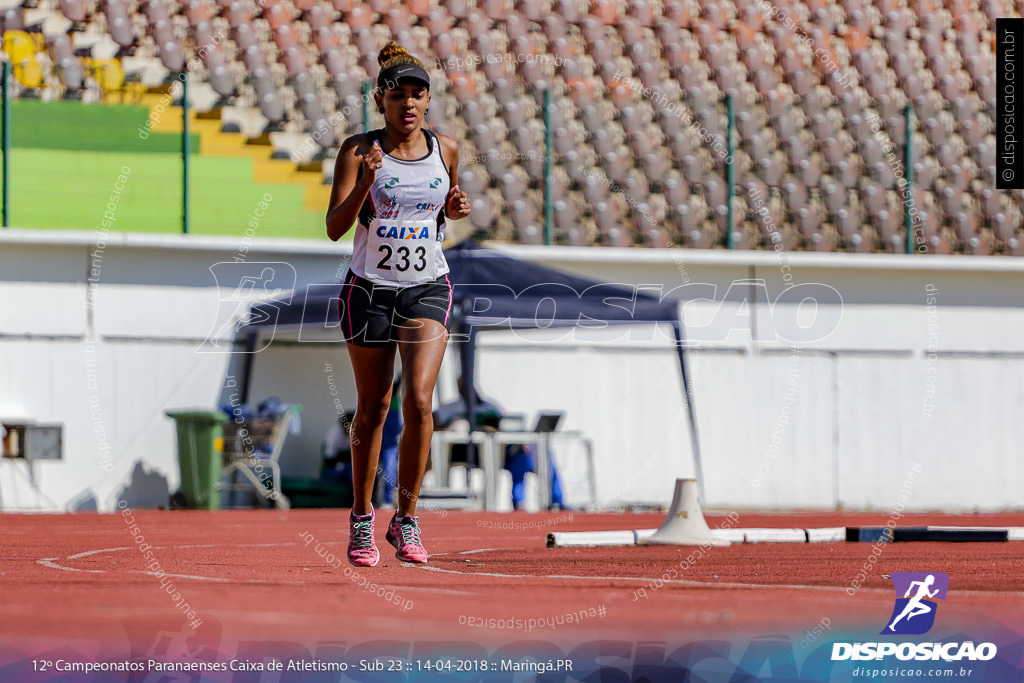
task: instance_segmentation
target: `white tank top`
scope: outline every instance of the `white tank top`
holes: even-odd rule
[[[440,141],[432,131],[423,129],[429,152],[419,159],[406,161],[383,153],[382,163],[359,214],[350,269],[356,275],[378,284],[395,287],[406,287],[433,281],[449,271],[442,249],[445,228],[444,205],[449,189],[449,171],[442,158]],[[383,130],[370,131],[370,142],[381,141]]]

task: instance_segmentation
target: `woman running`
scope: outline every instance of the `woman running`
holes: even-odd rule
[[[421,127],[430,100],[429,77],[422,63],[393,41],[380,50],[375,104],[386,120],[383,128],[347,138],[338,156],[326,224],[329,239],[337,241],[356,223],[352,261],[341,293],[340,314],[358,394],[352,437],[352,459],[354,502],[350,520],[349,561],[355,566],[375,566],[380,558],[374,540],[374,513],[371,500],[381,446],[382,430],[391,398],[396,349],[402,365],[402,412],[404,427],[399,444],[398,506],[385,534],[400,560],[422,563],[428,561],[415,511],[433,433],[432,395],[450,331],[452,290],[442,246],[446,219],[461,219],[470,214],[470,199],[456,185],[459,157],[456,141]]]

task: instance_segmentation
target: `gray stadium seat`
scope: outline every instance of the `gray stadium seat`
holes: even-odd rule
[[[80,23],[86,21],[88,14],[88,9],[85,0],[65,0],[59,4],[65,16],[72,21]],[[10,30],[16,30],[12,27],[8,29],[5,16],[5,29]]]
[[[173,40],[169,40],[161,45],[160,54],[160,58],[163,65],[172,72],[181,72],[185,63],[185,57],[184,52],[179,42]]]
[[[59,72],[62,85],[71,93],[76,93],[80,92],[83,86],[84,76],[82,65],[78,58],[73,57],[67,57],[59,63]]]

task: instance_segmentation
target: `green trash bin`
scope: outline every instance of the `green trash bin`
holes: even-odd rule
[[[219,511],[221,495],[216,486],[220,481],[223,464],[223,426],[228,417],[219,411],[192,410],[188,411],[169,411],[164,413],[176,421],[179,467],[181,481],[179,491],[175,496],[184,507]]]

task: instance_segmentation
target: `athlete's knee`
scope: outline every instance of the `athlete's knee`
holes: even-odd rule
[[[387,416],[390,403],[387,397],[385,396],[379,398],[359,397],[356,415],[353,421],[353,429],[360,432],[364,430],[372,430],[383,424]]]
[[[406,423],[432,423],[432,394],[427,392],[414,391],[403,397],[402,405],[403,413],[403,418]]]

